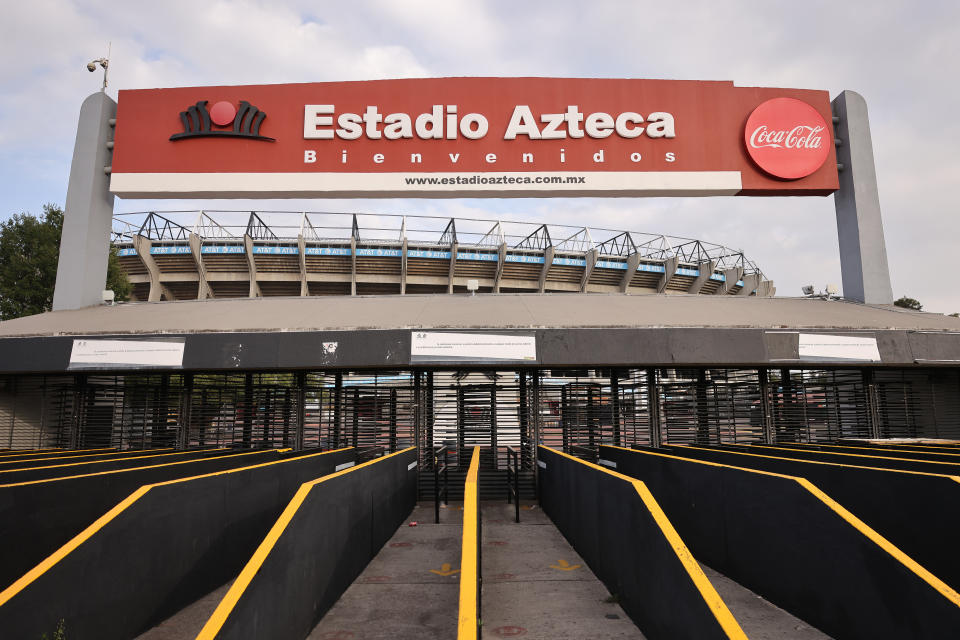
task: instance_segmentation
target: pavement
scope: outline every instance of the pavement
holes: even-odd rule
[[[231,581],[184,608],[155,627],[137,637],[137,640],[181,640],[195,638],[214,611],[231,586]]]
[[[640,639],[644,637],[581,558],[573,549],[552,522],[535,503],[521,502],[520,524],[514,522],[514,507],[503,502],[483,502],[482,507],[482,637],[486,639],[506,638],[522,636],[524,640],[571,639],[581,640]]]
[[[451,502],[449,507],[441,509],[441,523],[435,525],[433,503],[425,502],[418,505],[414,511],[309,635],[307,640],[448,640],[456,637],[459,599],[459,577],[462,527],[462,503]]]

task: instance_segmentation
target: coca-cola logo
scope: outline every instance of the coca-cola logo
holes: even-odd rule
[[[761,103],[751,114],[747,121],[744,134],[747,151],[755,163],[767,173],[782,179],[797,179],[805,177],[817,171],[827,158],[832,138],[826,122],[819,112],[805,102],[791,98],[775,98]]]

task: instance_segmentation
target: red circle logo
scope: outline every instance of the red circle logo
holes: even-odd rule
[[[209,111],[210,119],[216,124],[220,126],[225,126],[233,123],[237,111],[235,107],[231,102],[221,101],[214,104]]]
[[[826,122],[819,112],[805,102],[791,98],[775,98],[762,103],[752,112],[747,121],[744,134],[745,143],[750,156],[759,167],[773,176],[784,179],[798,179],[808,176],[820,168],[828,156],[832,139]]]

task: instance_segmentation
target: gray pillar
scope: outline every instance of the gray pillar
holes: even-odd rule
[[[304,237],[301,233],[298,237],[298,246],[300,274],[301,287],[300,296],[304,297],[309,295],[309,290],[308,286],[305,259],[305,252],[306,246]]]
[[[691,294],[699,294],[704,285],[708,282],[710,278],[713,274],[716,267],[716,261],[708,260],[698,264],[698,276],[691,285],[688,291]]]
[[[660,280],[658,287],[658,293],[664,293],[669,283],[676,273],[679,264],[679,260],[676,256],[665,259],[664,264],[664,273]]]
[[[103,92],[92,95],[85,99],[81,107],[65,206],[63,237],[68,240],[61,243],[57,275],[52,310],[74,309],[101,304],[106,277],[114,198],[109,189],[109,176],[106,168],[112,164],[112,152],[107,143],[112,140],[112,124],[116,115],[116,103]]]
[[[626,293],[628,289],[629,285],[637,271],[640,261],[640,255],[636,252],[628,256],[626,268],[623,278],[620,284],[620,289],[621,293]]]
[[[598,251],[594,248],[586,252],[585,257],[585,264],[584,273],[581,279],[580,288],[580,292],[585,292],[588,283],[598,257]]]
[[[866,104],[862,96],[852,91],[844,91],[832,101],[834,115],[840,120],[835,126],[835,134],[838,141],[837,162],[843,167],[839,174],[839,190],[834,194],[842,276],[844,298],[872,304],[892,304],[893,298],[883,231],[871,137]]]

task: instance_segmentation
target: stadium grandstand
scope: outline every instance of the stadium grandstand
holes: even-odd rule
[[[477,293],[674,293],[773,296],[774,286],[742,251],[699,240],[608,229],[506,221],[356,213],[207,211],[116,214],[112,239],[133,286],[133,299],[144,301],[283,296],[368,295],[466,292],[469,280],[476,280]]]

